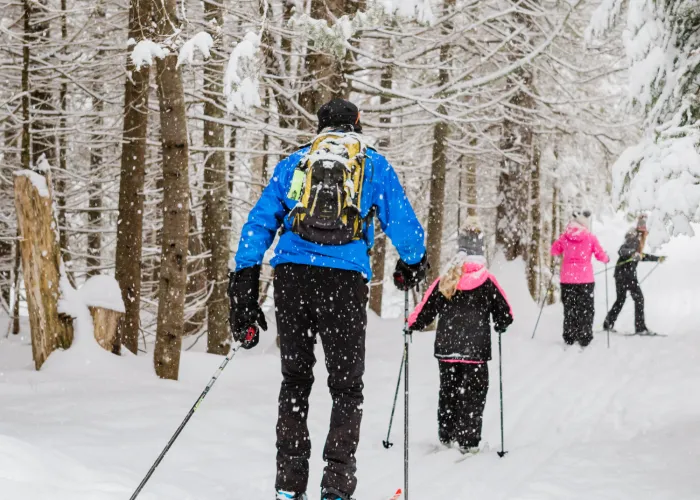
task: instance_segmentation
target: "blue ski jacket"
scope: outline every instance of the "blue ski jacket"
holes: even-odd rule
[[[277,163],[272,177],[255,206],[251,211],[243,228],[235,259],[236,271],[262,263],[263,256],[272,243],[278,228],[283,228],[271,265],[291,263],[360,271],[368,281],[371,277],[369,252],[374,242],[374,225],[372,220],[367,220],[367,216],[373,207],[384,231],[389,237],[396,248],[402,260],[409,264],[417,264],[425,254],[424,231],[407,198],[396,173],[387,160],[374,149],[368,148],[364,176],[361,207],[361,215],[365,221],[364,233],[366,238],[342,245],[321,245],[303,239],[292,231],[292,219],[289,215],[297,202],[286,197],[291,185],[294,170],[311,147],[306,146]]]

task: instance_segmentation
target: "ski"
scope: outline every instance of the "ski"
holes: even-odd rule
[[[614,330],[610,330],[609,334],[618,335],[616,336],[637,337],[668,337],[668,335],[659,333],[649,333],[627,332],[621,332]],[[607,333],[606,331],[602,331],[602,333]]]

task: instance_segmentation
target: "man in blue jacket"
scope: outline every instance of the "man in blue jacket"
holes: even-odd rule
[[[423,230],[392,167],[382,155],[363,144],[359,111],[355,105],[342,99],[335,99],[319,108],[318,137],[311,146],[303,147],[278,163],[272,177],[243,227],[236,257],[236,271],[230,275],[229,293],[232,307],[231,325],[234,338],[246,349],[258,343],[258,326],[266,330],[265,317],[259,305],[258,286],[261,263],[279,228],[281,232],[271,264],[275,269],[274,294],[283,379],[280,392],[277,431],[277,500],[306,499],[311,444],[306,421],[309,409],[308,400],[313,382],[314,348],[316,334],[320,337],[325,353],[329,387],[333,402],[330,427],[323,455],[326,462],[321,487],[321,500],[349,500],[357,487],[355,452],[358,446],[362,411],[368,288],[371,272],[369,252],[373,244],[373,215],[377,217],[400,255],[394,275],[395,286],[407,291],[424,279],[427,266]]]

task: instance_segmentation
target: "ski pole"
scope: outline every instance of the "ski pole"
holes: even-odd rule
[[[409,420],[409,346],[411,335],[408,325],[408,318],[409,296],[408,289],[405,292],[404,327],[404,397],[405,401],[404,410],[404,500],[409,500]]]
[[[505,451],[504,446],[504,420],[503,397],[503,387],[502,364],[502,355],[501,338],[502,334],[499,333],[498,341],[499,353],[499,381],[500,403],[500,420],[501,442],[501,451],[497,453],[500,458],[504,457],[507,452]]]
[[[383,441],[383,445],[385,449],[392,448],[393,444],[390,440],[390,436],[397,402],[404,365],[405,359],[405,353],[403,353],[397,382],[396,387],[390,419],[387,434],[387,438]]]
[[[167,453],[186,425],[205,397],[231,359],[233,358],[242,345],[238,344],[229,353],[224,359],[221,364],[212,377],[180,425],[170,439],[163,450],[158,457],[129,500],[135,500]]]
[[[647,274],[640,282],[640,284],[644,282],[659,266],[661,262],[657,262],[656,264]]]
[[[608,267],[606,262],[605,267],[605,272],[606,270],[605,279],[606,301],[606,314],[608,313],[609,309],[609,305],[608,284],[608,275],[607,273]],[[611,330],[607,329],[607,348],[610,348],[610,331]]]
[[[539,312],[537,320],[532,334],[531,339],[534,339],[537,330],[541,317],[543,310],[545,304],[547,299],[547,295],[553,283],[555,273],[553,269],[551,278],[541,303]]]

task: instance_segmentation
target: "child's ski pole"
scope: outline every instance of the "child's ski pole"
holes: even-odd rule
[[[605,272],[606,270],[605,279],[606,301],[606,314],[608,313],[609,309],[609,305],[608,284],[608,275],[607,273],[608,267],[606,262],[605,267]],[[607,332],[607,347],[610,348],[610,330],[608,327]]]
[[[393,444],[390,440],[390,436],[397,403],[401,380],[403,374],[403,370],[405,361],[405,350],[403,352],[400,367],[399,374],[397,382],[396,387],[391,413],[387,434],[386,440],[383,441],[383,446],[387,449],[391,448]]]
[[[553,283],[555,272],[553,271],[547,288],[544,294],[535,326],[533,330],[533,333],[530,339],[534,339],[541,317],[545,303],[546,303],[548,293]]]
[[[502,458],[507,453],[504,448],[504,420],[503,397],[503,387],[502,364],[502,345],[501,338],[502,334],[500,332],[498,337],[499,357],[499,381],[500,403],[500,420],[501,442],[501,450],[497,455]]]
[[[233,358],[242,345],[238,344],[230,352],[225,358],[186,416],[180,425],[170,439],[161,453],[156,460],[129,500],[135,500],[167,453],[205,397],[231,359]]]

